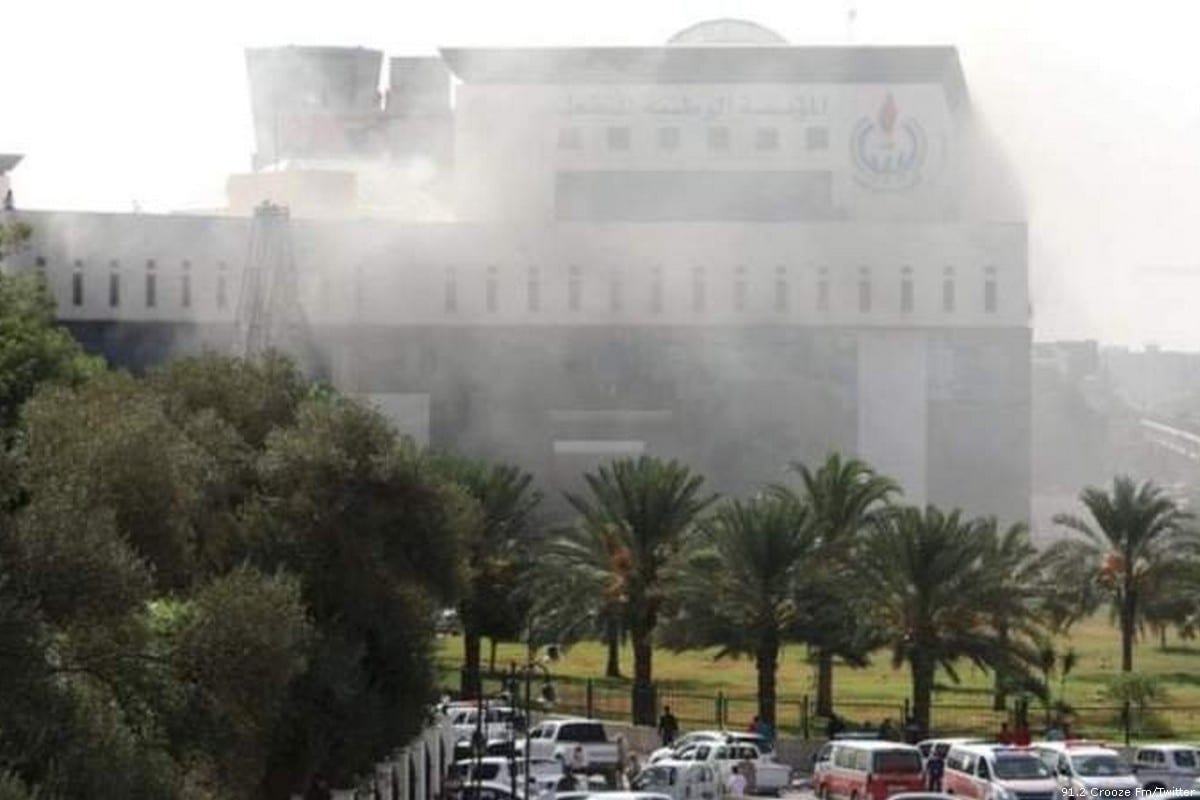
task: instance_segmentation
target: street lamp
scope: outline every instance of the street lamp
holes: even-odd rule
[[[560,649],[555,645],[549,645],[544,656],[531,659],[519,669],[514,669],[513,679],[520,675],[524,680],[525,697],[523,722],[525,738],[523,752],[524,767],[523,776],[526,798],[528,796],[531,767],[530,738],[533,702],[532,684],[535,673],[539,673],[543,680],[540,696],[543,707],[553,706],[557,699],[552,676],[546,663],[558,661]],[[513,797],[517,798],[516,787],[515,753],[510,746],[510,768]],[[517,698],[513,697],[514,705]]]

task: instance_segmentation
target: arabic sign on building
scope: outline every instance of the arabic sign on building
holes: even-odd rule
[[[700,96],[676,93],[671,94],[615,90],[574,91],[563,98],[558,109],[560,114],[572,117],[646,115],[658,117],[711,120],[735,115],[773,117],[788,117],[801,120],[824,118],[829,112],[829,96],[823,92],[797,91],[769,95],[745,91],[723,92]]]

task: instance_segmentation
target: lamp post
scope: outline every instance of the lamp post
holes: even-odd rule
[[[518,673],[524,680],[524,719],[523,778],[525,785],[525,794],[527,798],[531,771],[530,735],[533,703],[532,698],[532,683],[535,672],[540,672],[543,678],[541,697],[543,705],[550,706],[555,702],[555,693],[551,674],[546,664],[547,661],[556,661],[558,657],[558,650],[556,646],[549,646],[546,656],[530,660],[518,670],[514,671],[514,678]],[[517,781],[515,766],[515,754],[510,747],[510,768],[513,797],[517,797],[516,787]],[[518,699],[514,697],[514,705]]]

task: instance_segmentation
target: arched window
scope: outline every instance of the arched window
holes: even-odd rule
[[[84,302],[83,265],[82,260],[76,259],[73,264],[72,285],[72,306],[79,307],[83,306]]]
[[[156,263],[154,259],[149,259],[146,263],[145,288],[145,304],[147,308],[153,308],[156,306],[157,294],[157,286]]]
[[[118,307],[120,303],[120,268],[119,261],[115,260],[111,260],[109,264],[110,271],[109,276],[109,305],[112,309]]]
[[[900,304],[900,309],[902,313],[909,313],[913,311],[914,307],[914,295],[913,272],[911,267],[906,266],[901,269]]]
[[[872,287],[869,267],[860,267],[859,271],[858,292],[858,308],[860,313],[870,313],[872,306]]]
[[[186,309],[191,307],[191,262],[188,260],[183,260],[181,267],[182,271],[181,278],[181,306]]]
[[[706,285],[705,287],[706,276],[704,267],[696,267],[693,269],[692,292],[692,308],[695,313],[703,313],[705,309],[706,299]]]

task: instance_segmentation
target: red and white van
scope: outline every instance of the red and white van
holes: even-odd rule
[[[943,779],[943,791],[972,800],[1054,800],[1060,794],[1057,779],[1036,752],[1029,748],[997,745],[961,745],[951,748],[946,757]]]
[[[924,790],[924,780],[921,755],[916,747],[891,741],[873,740],[833,741],[823,749],[814,767],[813,784],[817,796],[823,800],[846,798],[850,800],[883,800],[896,794]]]

